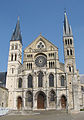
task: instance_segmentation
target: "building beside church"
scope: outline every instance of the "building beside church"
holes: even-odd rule
[[[0,108],[4,107],[3,108],[9,107],[8,106],[8,89],[4,87],[1,87],[0,85]]]
[[[0,72],[0,87],[4,87],[5,89],[6,85],[6,78],[7,72]]]
[[[82,94],[80,107],[84,109],[84,74],[81,74],[80,77],[80,81],[81,93]]]
[[[32,43],[27,46],[24,50],[23,65],[22,62],[22,39],[20,29],[20,25],[19,20],[18,18],[17,23],[14,31],[10,41],[10,46],[9,50],[8,63],[7,73],[6,86],[9,92],[8,103],[8,107],[13,109],[26,110],[51,109],[61,109],[65,108],[69,110],[79,110],[80,108],[81,97],[80,80],[79,73],[77,69],[76,70],[75,54],[74,41],[71,27],[69,24],[66,13],[65,11],[64,16],[63,36],[64,54],[64,63],[60,63],[58,53],[58,48],[51,42],[45,38],[41,35],[38,36]]]

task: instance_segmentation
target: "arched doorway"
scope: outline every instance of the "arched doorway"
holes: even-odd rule
[[[65,95],[62,95],[61,100],[61,106],[62,108],[66,108],[66,103],[67,99],[66,99]]]
[[[44,109],[45,107],[45,103],[46,97],[45,93],[41,92],[39,92],[37,98],[37,109]]]
[[[23,98],[19,97],[17,99],[17,109],[19,109],[19,111],[22,107],[22,99]]]

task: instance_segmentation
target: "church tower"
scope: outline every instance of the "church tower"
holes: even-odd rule
[[[17,82],[18,72],[18,68],[21,64],[22,56],[22,40],[20,28],[19,16],[17,22],[17,23],[14,31],[11,38],[10,43],[9,54],[8,61],[7,76],[6,88],[9,90],[9,94],[8,105],[9,108],[14,108],[14,105],[13,107],[14,103],[14,92],[17,87]]]
[[[64,15],[64,19],[63,34],[63,39],[64,49],[64,53],[65,69],[67,83],[68,95],[68,105],[69,109],[73,109],[78,110],[79,105],[77,104],[79,104],[78,101],[79,103],[78,88],[79,90],[78,85],[78,79],[76,67],[75,58],[75,52],[74,43],[72,31],[71,26],[69,24],[68,19],[65,11]]]
[[[74,43],[72,31],[71,26],[69,24],[66,13],[65,11],[64,16],[64,22],[63,33],[63,37],[64,49],[64,53],[65,67],[65,72],[72,73],[70,72],[75,72],[76,70],[75,57]]]

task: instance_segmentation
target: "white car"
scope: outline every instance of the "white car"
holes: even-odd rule
[[[0,116],[6,115],[9,111],[9,109],[7,108],[0,108]]]

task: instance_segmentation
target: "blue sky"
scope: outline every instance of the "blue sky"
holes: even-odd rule
[[[56,45],[59,49],[59,60],[62,62],[64,62],[63,49],[63,39],[62,41],[63,29],[64,11],[65,7],[66,8],[67,16],[68,16],[69,24],[71,25],[73,34],[74,36],[75,50],[77,69],[79,69],[79,73],[83,74],[84,72],[83,66],[84,62],[84,52],[83,54],[84,48],[84,0],[0,0],[0,71],[7,71],[7,66],[9,50],[9,45],[11,37],[17,21],[17,18],[19,15],[20,19],[20,25],[22,34],[23,42],[23,49],[33,41],[40,33],[41,32],[43,36],[49,40]]]

